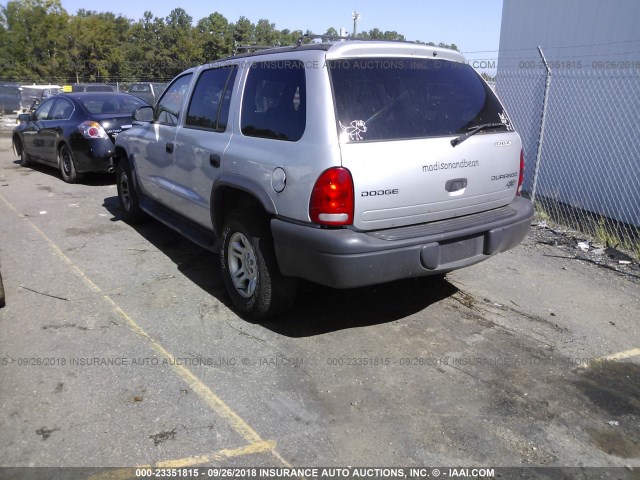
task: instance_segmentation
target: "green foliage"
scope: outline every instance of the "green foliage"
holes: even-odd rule
[[[0,8],[0,78],[38,82],[77,83],[90,81],[111,82],[122,80],[168,80],[184,69],[231,55],[236,47],[255,45],[267,46],[294,45],[303,34],[303,30],[279,30],[267,19],[261,19],[254,25],[247,17],[241,17],[234,23],[229,22],[221,13],[215,12],[195,23],[183,8],[176,8],[165,18],[156,17],[149,10],[137,21],[118,15],[81,9],[74,15],[67,13],[59,0],[10,0]],[[382,31],[377,28],[357,35],[363,39],[404,40],[404,36],[394,31]],[[332,26],[322,35],[337,36],[339,32]],[[447,48],[458,49],[455,45],[439,44]]]

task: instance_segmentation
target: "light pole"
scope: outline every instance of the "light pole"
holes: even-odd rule
[[[360,18],[360,14],[356,11],[355,10],[352,14],[352,18],[354,23],[353,30],[353,37],[356,37],[357,31],[357,22]]]

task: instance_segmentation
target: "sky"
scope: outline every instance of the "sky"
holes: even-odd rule
[[[150,11],[157,17],[165,17],[175,8],[183,8],[196,21],[216,11],[220,12],[231,22],[237,21],[240,16],[245,16],[253,23],[264,18],[275,24],[277,29],[310,30],[316,33],[324,33],[330,26],[338,30],[343,26],[350,33],[353,28],[352,11],[356,11],[361,15],[358,25],[358,32],[378,28],[383,31],[396,31],[410,40],[450,44],[455,43],[468,59],[479,58],[497,58],[498,54],[502,9],[502,0],[454,0],[450,1],[434,0],[327,0],[320,2],[307,2],[288,0],[269,1],[259,0],[227,1],[212,0],[206,1],[182,0],[146,0],[99,2],[88,3],[84,0],[61,0],[62,5],[68,13],[75,14],[81,8],[98,11],[109,11],[136,20],[140,19],[145,11]]]

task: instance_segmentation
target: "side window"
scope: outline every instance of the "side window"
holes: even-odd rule
[[[55,104],[51,110],[49,118],[55,120],[68,120],[73,112],[74,108],[72,103],[67,100],[62,98],[55,99]]]
[[[192,74],[187,74],[177,79],[168,87],[163,96],[158,103],[155,110],[154,120],[159,123],[170,125],[177,125],[184,98],[188,90]]]
[[[185,124],[186,126],[224,132],[226,129],[233,85],[237,71],[236,67],[205,70],[200,76],[195,87],[190,103]]]
[[[53,99],[43,103],[34,113],[35,119],[38,120],[47,120],[49,116],[49,113],[54,102],[54,100]]]
[[[302,61],[286,61],[259,62],[252,65],[247,80],[243,99],[241,125],[242,132],[245,136],[249,136],[289,141],[297,141],[302,137],[306,124],[306,91],[305,70]]]

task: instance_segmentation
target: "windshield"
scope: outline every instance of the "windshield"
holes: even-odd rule
[[[447,61],[397,58],[365,58],[367,59],[336,60],[328,62],[335,97],[338,131],[346,141],[370,141],[459,135],[478,125],[490,123],[505,123],[505,130],[508,126],[508,119],[495,95],[469,65]],[[486,132],[505,131],[502,129],[493,129]]]

